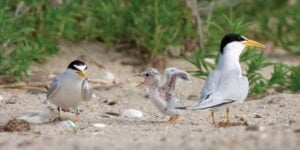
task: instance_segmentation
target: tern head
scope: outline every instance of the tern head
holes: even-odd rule
[[[136,86],[138,87],[142,85],[151,86],[157,86],[159,85],[160,77],[159,72],[154,68],[148,68],[143,72],[142,72],[140,76],[144,77],[144,81],[138,85]]]
[[[229,51],[233,51],[239,55],[240,55],[244,48],[247,47],[252,47],[265,48],[265,46],[264,45],[260,43],[249,39],[243,36],[238,34],[231,33],[224,36],[221,42],[220,49],[221,54],[227,53]]]
[[[83,78],[86,78],[86,75],[87,65],[83,62],[79,60],[75,60],[73,61],[68,65],[67,69],[70,70],[78,75]]]

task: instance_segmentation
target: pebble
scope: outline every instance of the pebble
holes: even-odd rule
[[[110,73],[112,72],[107,71],[103,71],[101,72],[100,73],[100,78],[104,80],[110,80],[111,81],[115,79],[114,74]]]
[[[65,120],[58,122],[57,125],[63,127],[76,127],[76,125],[73,121],[69,120]]]
[[[101,123],[97,123],[92,125],[97,128],[102,128],[106,127],[106,124]]]
[[[1,94],[0,97],[0,101],[4,100],[4,98]]]
[[[122,116],[125,117],[131,117],[138,118],[143,117],[143,113],[141,111],[134,109],[127,109],[123,111]]]

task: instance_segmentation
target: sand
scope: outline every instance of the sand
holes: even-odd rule
[[[50,57],[45,64],[35,64],[31,67],[28,81],[47,81],[54,75],[63,71],[71,60],[81,58],[89,64],[88,75],[90,79],[98,79],[101,71],[109,71],[116,76],[116,84],[91,84],[94,88],[94,95],[92,100],[81,105],[81,122],[77,123],[75,127],[64,127],[54,123],[38,124],[32,125],[31,130],[23,132],[0,132],[0,149],[119,149],[265,149],[277,150],[282,149],[299,149],[300,145],[300,94],[293,94],[288,92],[278,93],[270,91],[265,97],[258,99],[248,99],[243,103],[230,107],[232,121],[237,122],[242,117],[246,118],[248,123],[252,127],[242,126],[218,127],[211,125],[210,111],[186,111],[176,124],[163,123],[169,118],[159,112],[149,100],[145,89],[134,87],[143,79],[133,76],[142,71],[142,67],[121,64],[125,61],[134,61],[134,59],[117,52],[106,50],[101,43],[80,44],[61,44],[61,50],[58,56]],[[3,125],[10,120],[25,113],[36,113],[44,111],[47,106],[55,108],[54,105],[41,103],[46,99],[46,89],[0,89],[0,116],[0,125]],[[192,82],[186,83],[182,81],[178,83],[178,96],[186,105],[196,103],[204,81],[198,78],[192,77]],[[140,118],[127,118],[120,116],[110,115],[106,112],[121,114],[124,110],[130,108],[142,111],[144,116]],[[195,70],[193,66],[182,60],[168,59],[166,65],[188,70]],[[220,111],[216,115],[217,122],[224,120],[224,112]],[[76,118],[74,114],[66,112],[62,115],[72,118]],[[107,125],[102,128],[92,126],[97,123],[101,123]],[[266,74],[271,71],[265,70]]]

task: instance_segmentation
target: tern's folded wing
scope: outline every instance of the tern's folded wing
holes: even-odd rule
[[[85,79],[82,84],[82,89],[81,94],[82,98],[84,101],[88,101],[91,100],[92,96],[92,90],[89,85],[88,83],[88,79]]]
[[[247,96],[249,89],[249,84],[247,78],[239,75],[233,72],[231,72],[222,77],[218,86],[214,94],[213,95],[220,97],[221,97],[224,99],[230,99],[236,101],[243,101]]]
[[[60,76],[56,76],[52,81],[52,83],[51,83],[47,93],[47,99],[51,99],[53,96],[57,91],[60,87],[60,83],[59,80]]]
[[[197,106],[193,106],[192,110],[193,109],[202,109],[209,108],[229,103],[237,101],[243,101],[247,96],[249,88],[249,86],[247,78],[239,75],[239,73],[232,71],[225,74],[223,73],[219,78],[218,82],[211,80],[210,83],[210,87],[214,86],[214,88],[210,93],[205,96]],[[218,83],[215,85],[213,84]]]
[[[219,82],[221,75],[218,70],[215,71],[211,72],[207,79],[208,80],[206,80],[201,92],[200,100],[202,101],[209,98],[210,95],[216,90],[217,86],[219,83]]]

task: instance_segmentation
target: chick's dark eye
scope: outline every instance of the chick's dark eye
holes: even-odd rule
[[[150,75],[147,73],[144,75],[148,77]]]

